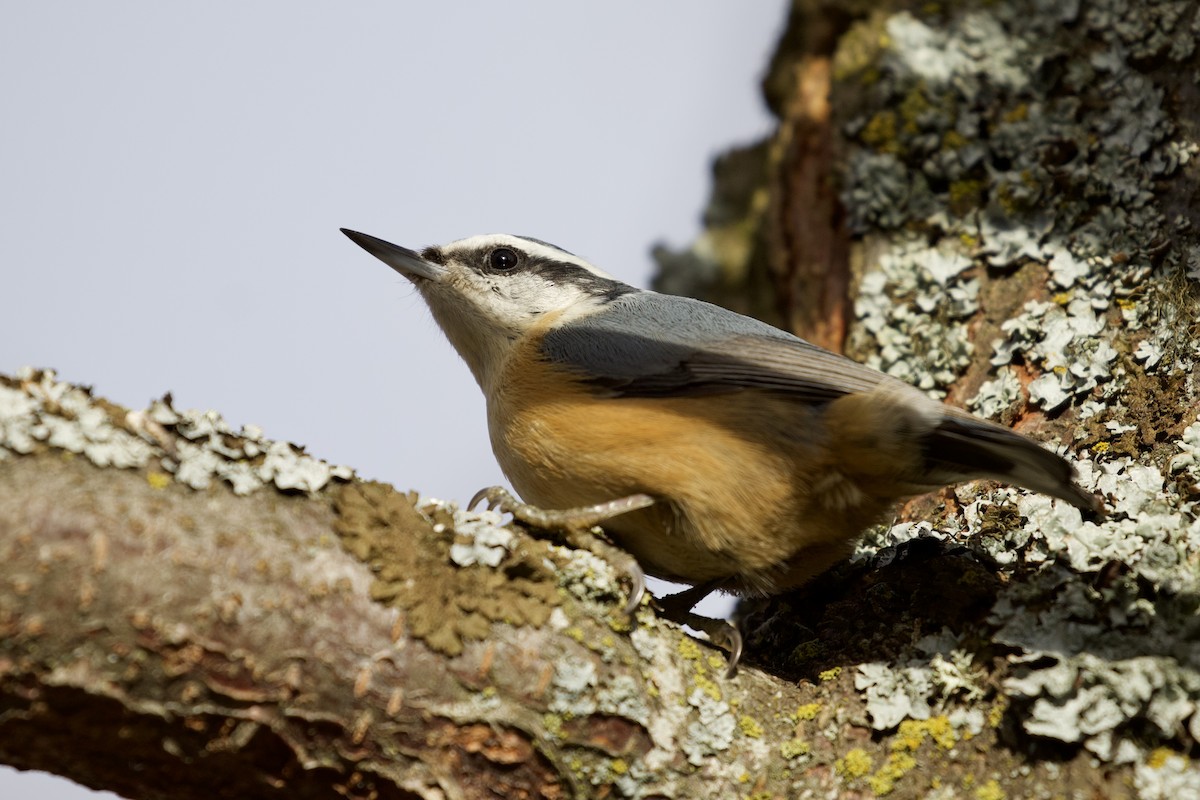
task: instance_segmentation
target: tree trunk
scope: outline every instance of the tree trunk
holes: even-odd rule
[[[1093,523],[1042,498],[975,484],[912,501],[864,539],[855,559],[792,596],[743,607],[749,664],[732,681],[720,678],[724,658],[641,607],[631,628],[620,614],[620,583],[594,555],[562,549],[519,528],[362,481],[250,430],[230,431],[217,416],[179,413],[166,401],[134,414],[40,373],[0,380],[0,762],[51,771],[132,797],[773,797],[890,795],[894,797],[1187,796],[1200,793],[1200,775],[1191,761],[1200,740],[1200,473],[1197,174],[1196,2],[839,3],[797,0],[764,86],[780,125],[770,140],[720,158],[703,240],[681,254],[660,249],[660,288],[693,294],[756,314],[1058,446],[1077,462],[1083,483],[1103,493],[1110,515]]]

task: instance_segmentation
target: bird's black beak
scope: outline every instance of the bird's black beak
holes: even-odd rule
[[[365,250],[410,280],[416,278],[438,281],[446,274],[446,268],[423,259],[417,252],[391,243],[373,236],[344,228],[340,231]]]

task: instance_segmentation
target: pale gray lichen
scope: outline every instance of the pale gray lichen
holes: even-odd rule
[[[1155,753],[1145,762],[1138,764],[1134,771],[1134,784],[1139,800],[1181,800],[1185,798],[1200,797],[1200,768],[1185,756],[1178,754],[1161,754]]]
[[[1101,521],[1084,520],[1078,509],[1060,501],[1006,487],[961,501],[962,513],[940,530],[923,521],[869,531],[854,558],[885,558],[890,548],[917,537],[958,538],[1003,570],[1022,569],[1021,579],[1004,584],[988,617],[992,640],[1006,648],[1009,673],[1002,690],[1026,734],[1083,746],[1096,757],[1114,763],[1134,763],[1145,758],[1145,741],[1175,742],[1185,748],[1200,743],[1200,525],[1195,501],[1183,499],[1157,468],[1124,457],[1106,461],[1076,460],[1080,484],[1105,496],[1110,515]],[[904,719],[926,719],[942,710],[948,696],[976,696],[979,690],[969,654],[960,651],[953,636],[940,642],[926,638],[906,661],[860,665],[856,685],[864,694],[873,728],[888,729]],[[1170,467],[1194,480],[1199,469],[1200,425],[1199,421],[1185,429]],[[1020,524],[999,526],[986,522],[997,505],[1013,507]]]
[[[1000,329],[1008,336],[996,346],[992,363],[997,366],[1009,363],[1018,352],[1027,363],[1034,363],[1045,371],[1028,386],[1030,400],[1047,411],[1056,410],[1077,395],[1088,392],[1111,375],[1111,366],[1118,352],[1100,335],[1106,324],[1097,313],[1094,298],[1073,298],[1064,306],[1054,303],[1027,301],[1021,314],[1004,322]]]
[[[608,561],[586,550],[578,549],[557,545],[552,545],[551,550],[559,557],[556,569],[559,580],[559,584],[579,600],[588,601],[602,600],[609,601],[620,596],[621,588],[616,572]]]
[[[892,44],[884,57],[884,66],[920,79],[936,90],[951,88],[964,95],[976,95],[987,85],[998,85],[1017,92],[1026,86],[1031,71],[1029,66],[1030,48],[1018,38],[1009,36],[998,19],[989,13],[969,10],[946,27],[932,28],[906,11],[890,16],[885,27]]]
[[[907,240],[894,245],[880,257],[877,268],[864,276],[855,304],[855,314],[859,323],[852,346],[859,347],[864,336],[873,340],[866,359],[868,365],[917,386],[935,396],[945,396],[944,387],[953,382],[970,362],[972,350],[964,321],[978,309],[979,280],[962,277],[973,264],[954,242],[945,239],[934,249],[918,240]]]
[[[878,566],[885,566],[892,561],[887,555],[888,549],[894,552],[897,545],[919,538],[930,538],[944,540],[951,537],[952,533],[936,529],[927,520],[916,522],[904,522],[889,526],[876,526],[865,531],[855,543],[855,549],[850,559],[850,563],[859,563],[869,559],[877,559]]]
[[[1183,733],[1192,742],[1200,741],[1200,627],[1196,615],[1200,582],[1200,525],[1191,503],[1183,503],[1156,468],[1122,458],[1096,465],[1081,461],[1081,481],[1109,498],[1110,517],[1100,522],[1083,521],[1076,509],[1040,496],[1022,495],[1014,499],[1024,524],[1004,543],[1029,564],[1042,564],[1040,570],[1005,588],[990,612],[995,641],[1016,649],[1009,660],[1015,671],[1003,687],[1010,700],[1024,706],[1020,724],[1030,734],[1082,745],[1104,760],[1130,762],[1141,758],[1137,738],[1146,727],[1167,742]],[[1096,575],[1118,563],[1126,572],[1102,582],[1080,576]],[[981,515],[967,514],[969,528]],[[978,542],[990,550],[998,544]]]
[[[645,687],[631,675],[616,675],[604,686],[599,689],[596,694],[598,710],[602,713],[610,714],[635,721],[644,726],[649,724],[651,709],[646,699]]]
[[[926,720],[932,715],[931,703],[934,689],[932,673],[926,666],[897,667],[881,662],[859,664],[854,687],[865,694],[867,711],[876,730],[887,730],[895,727],[905,719]]]
[[[1035,699],[1022,720],[1023,728],[1031,734],[1070,743],[1081,743],[1099,757],[1109,761],[1129,762],[1137,759],[1140,750],[1132,742],[1121,738],[1121,729],[1134,719],[1146,720],[1156,728],[1160,736],[1169,737],[1184,729],[1195,739],[1200,730],[1195,721],[1196,698],[1200,696],[1200,673],[1182,667],[1175,659],[1151,656],[1116,659],[1102,658],[1087,652],[1080,652],[1067,659],[1047,651],[1032,651],[1016,660],[1017,674],[1005,681],[1004,688],[1009,696]],[[1023,670],[1021,664],[1035,662],[1037,669]],[[1046,666],[1047,659],[1055,659],[1052,665]]]
[[[697,718],[688,724],[686,738],[680,743],[680,747],[687,756],[689,763],[698,766],[705,764],[711,756],[728,749],[732,743],[737,726],[736,719],[728,703],[723,700],[716,699],[697,687],[688,697],[688,704],[696,710]]]
[[[38,436],[35,430],[40,420],[40,403],[27,392],[0,385],[0,459],[7,457],[12,453],[27,454],[32,452],[37,448]]]
[[[184,485],[206,490],[214,480],[226,480],[240,496],[270,484],[281,490],[317,491],[332,480],[350,480],[353,472],[344,467],[335,467],[305,454],[302,449],[283,442],[268,441],[254,425],[235,432],[215,411],[176,411],[168,397],[154,402],[148,410],[117,414],[114,406],[99,401],[85,388],[58,380],[54,371],[23,368],[8,386],[0,382],[0,459],[12,453],[26,454],[44,446],[82,455],[99,467],[140,468],[159,466]]]
[[[450,546],[449,557],[454,563],[464,567],[481,564],[494,568],[498,566],[514,545],[516,538],[512,530],[504,526],[503,517],[499,512],[485,509],[477,512],[454,508],[454,527],[458,539]]]
[[[1191,52],[1192,27],[1175,14],[1131,15],[1115,6],[1081,15],[1077,3],[1064,4],[1053,13],[1016,2],[939,14],[935,25],[906,10],[883,19],[880,54],[852,91],[863,96],[844,128],[851,142],[841,184],[853,231],[864,235],[908,229],[915,247],[935,251],[947,241],[961,241],[972,260],[1005,270],[1029,262],[1043,263],[1058,294],[1053,304],[1033,304],[1006,325],[993,363],[1033,365],[1041,372],[1028,387],[1030,402],[1048,412],[1085,399],[1100,385],[1121,378],[1113,330],[1106,330],[1104,316],[1115,297],[1121,300],[1121,313],[1155,324],[1172,312],[1168,303],[1153,307],[1137,292],[1152,270],[1200,264],[1189,248],[1167,246],[1189,230],[1186,217],[1165,218],[1157,202],[1157,191],[1199,152],[1167,117],[1165,91],[1135,63],[1139,49],[1176,60]],[[878,280],[868,274],[853,343],[873,348],[872,364],[920,385],[936,384],[920,353],[904,354],[907,343],[935,338],[946,319],[934,314],[910,315],[905,297],[890,312]],[[1151,324],[1151,337],[1136,348],[1134,357],[1148,369],[1188,369],[1195,363],[1195,347],[1180,347],[1170,338],[1178,326]],[[1002,410],[1012,387],[991,385],[975,401],[980,410]],[[882,318],[891,328],[881,337],[873,329]],[[897,356],[910,358],[917,366],[896,365]]]
[[[1200,483],[1200,419],[1197,419],[1184,430],[1178,446],[1180,452],[1172,458],[1169,467],[1172,472],[1181,472],[1187,475],[1194,485]]]
[[[968,402],[968,407],[981,416],[998,419],[1004,412],[1017,406],[1022,400],[1022,385],[1016,370],[1009,366],[1005,366],[997,370],[994,378],[983,383],[975,395]]]
[[[875,662],[859,664],[855,678],[855,688],[865,693],[866,706],[872,727],[878,730],[890,730],[906,719],[926,720],[935,714],[946,713],[951,699],[976,700],[982,693],[971,654],[962,648],[959,637],[944,629],[941,633],[924,637],[913,645],[913,657],[902,664]],[[953,724],[973,728],[982,721],[960,709],[959,713],[949,719]]]
[[[171,431],[182,439],[171,443],[170,451],[162,462],[165,469],[174,474],[177,481],[198,490],[206,489],[215,481],[226,481],[237,495],[246,495],[266,485],[282,490],[316,492],[333,481],[351,480],[353,473],[348,467],[335,466],[306,454],[303,449],[287,442],[267,440],[258,426],[250,425],[235,430],[217,411],[181,410],[174,409],[169,397],[151,403],[151,408],[133,415],[132,423],[152,436],[151,425]]]
[[[16,386],[0,386],[0,459],[9,452],[26,454],[32,452],[39,444],[81,455],[98,466],[125,468],[142,467],[149,463],[156,451],[150,444],[121,427],[111,416],[107,408],[100,405],[86,388],[57,380],[53,370],[38,371],[27,367],[18,372]]]
[[[598,679],[596,664],[591,658],[584,656],[577,657],[567,655],[557,661],[551,684],[552,691],[549,708],[552,712],[573,717],[581,717],[596,713],[597,701],[592,689],[597,685]]]

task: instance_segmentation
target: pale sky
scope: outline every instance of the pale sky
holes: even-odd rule
[[[505,482],[489,451],[482,395],[408,283],[340,235],[343,225],[414,248],[487,232],[512,232],[555,242],[632,284],[646,286],[652,271],[651,244],[686,245],[698,232],[714,154],[764,136],[771,126],[757,85],[785,16],[785,3],[682,0],[593,4],[539,2],[167,4],[123,1],[8,4],[0,28],[0,206],[4,312],[0,317],[0,373],[26,365],[52,368],[118,403],[137,408],[170,390],[178,407],[216,408],[234,424],[256,423],[271,437],[305,444],[314,456],[355,467],[362,476],[464,503],[478,488]],[[99,796],[62,780],[0,767],[0,798],[60,800]]]

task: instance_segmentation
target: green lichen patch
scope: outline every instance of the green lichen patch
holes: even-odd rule
[[[415,494],[403,494],[382,483],[360,482],[341,486],[334,496],[335,529],[347,550],[370,566],[376,575],[371,591],[375,600],[403,609],[408,632],[442,653],[458,655],[465,641],[487,639],[494,623],[542,626],[559,601],[557,578],[546,564],[550,552],[545,544],[524,538],[517,546],[510,531],[499,526],[500,516],[486,512],[475,514],[434,502],[420,504]]]

